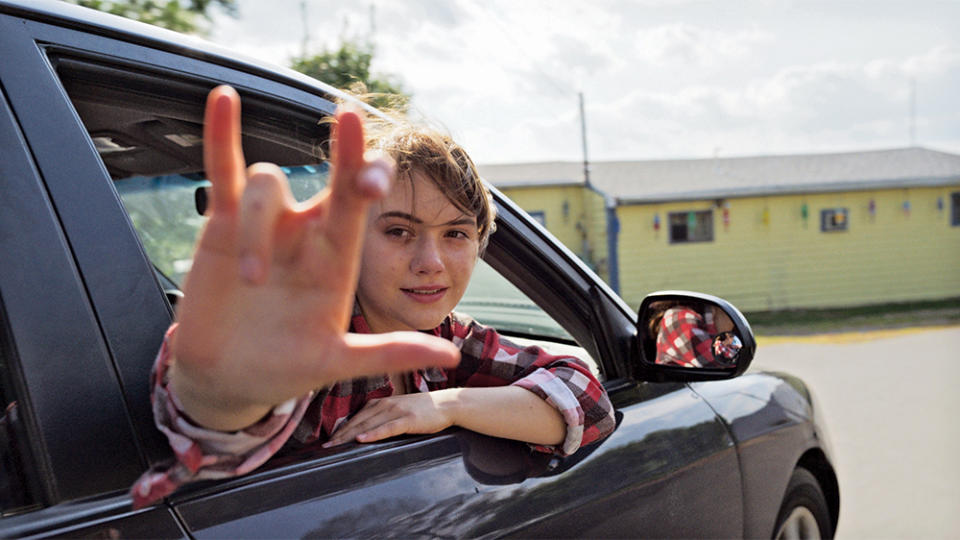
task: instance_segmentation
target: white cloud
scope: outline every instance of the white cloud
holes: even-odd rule
[[[761,0],[718,4],[679,0],[567,2],[490,0],[376,2],[375,71],[397,75],[414,94],[414,104],[428,117],[447,126],[480,162],[580,159],[580,132],[576,92],[585,93],[590,154],[594,159],[710,156],[718,147],[722,156],[888,147],[907,145],[911,80],[915,80],[918,143],[960,153],[960,107],[955,106],[960,84],[960,4],[929,2],[879,5],[865,14],[849,5],[768,2]],[[241,20],[217,19],[216,39],[237,50],[281,64],[300,49],[302,30],[298,0],[276,0],[271,3],[240,0]],[[334,46],[343,34],[365,36],[370,27],[370,4],[312,0],[308,3],[312,46]]]
[[[635,41],[636,52],[639,58],[655,65],[660,66],[676,62],[698,66],[708,66],[719,61],[742,58],[758,47],[772,40],[774,36],[769,32],[755,28],[731,32],[716,30],[680,22],[642,30],[638,32]]]

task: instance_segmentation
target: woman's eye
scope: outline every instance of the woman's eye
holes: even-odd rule
[[[401,228],[390,228],[385,231],[385,234],[390,237],[399,238],[406,238],[410,236],[409,231]]]
[[[457,230],[451,230],[453,231],[448,231],[447,236],[452,238],[465,239],[469,238],[469,235],[463,231]]]

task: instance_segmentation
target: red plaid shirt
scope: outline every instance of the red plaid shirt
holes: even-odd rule
[[[387,375],[340,382],[279,405],[261,421],[238,432],[222,432],[198,427],[186,417],[167,385],[167,375],[170,359],[168,343],[176,325],[168,331],[152,372],[152,402],[156,425],[167,436],[176,457],[174,461],[156,466],[143,474],[131,488],[135,508],[150,504],[171,493],[183,484],[197,480],[225,478],[248,473],[263,464],[289,441],[304,444],[326,441],[337,428],[372,399],[390,396],[395,391]],[[479,324],[468,317],[453,312],[431,333],[454,342],[461,349],[461,362],[453,369],[428,368],[412,372],[407,382],[409,388],[424,392],[454,387],[480,387],[516,385],[532,391],[560,411],[567,425],[566,437],[561,447],[530,446],[540,451],[566,455],[611,433],[615,425],[612,406],[602,386],[582,361],[574,357],[549,355],[539,347],[519,347],[502,338],[494,329]],[[371,333],[362,315],[354,313],[350,331],[358,333]]]
[[[717,333],[713,320],[712,314],[709,310],[703,315],[690,308],[681,306],[669,309],[664,312],[657,337],[657,350],[656,363],[675,365],[686,367],[720,367],[729,365],[716,359],[713,350],[714,339]]]

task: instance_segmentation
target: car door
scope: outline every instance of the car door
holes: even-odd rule
[[[291,448],[254,473],[241,478],[184,487],[167,501],[190,534],[198,537],[383,536],[464,536],[512,534],[522,536],[735,536],[742,533],[739,474],[735,449],[724,424],[685,384],[638,382],[631,367],[637,361],[635,324],[629,309],[552,237],[505,199],[499,198],[500,218],[485,259],[496,273],[515,286],[569,334],[569,338],[521,331],[515,338],[575,348],[593,360],[618,410],[619,427],[611,437],[564,459],[535,453],[522,444],[483,437],[461,430],[334,449]],[[140,37],[123,39],[117,33],[4,17],[3,51],[14,50],[24,61],[2,66],[3,82],[54,203],[87,297],[87,317],[98,331],[99,356],[115,376],[114,395],[122,404],[142,466],[169,457],[169,450],[150,421],[147,381],[151,360],[172,312],[156,276],[167,277],[147,240],[133,231],[129,204],[109,176],[116,171],[172,185],[193,177],[160,175],[182,160],[184,171],[197,156],[196,129],[204,91],[221,81],[237,87],[252,111],[256,133],[245,140],[267,160],[303,153],[296,139],[320,136],[305,118],[329,115],[333,107],[326,88],[201,51],[180,54],[178,44]],[[113,476],[116,484],[133,482],[136,467],[129,465]],[[139,118],[131,115],[155,109],[170,112],[161,117]],[[151,137],[171,143],[149,148],[136,145]],[[111,118],[120,122],[116,128],[93,121]],[[296,129],[294,136],[272,128]]]
[[[2,431],[3,476],[0,533],[1,537],[99,535],[182,537],[186,534],[169,508],[159,507],[136,512],[130,509],[127,488],[146,463],[134,431],[109,347],[89,292],[94,276],[83,271],[91,245],[74,221],[76,208],[98,211],[98,200],[86,198],[83,172],[91,165],[100,177],[102,170],[80,124],[76,120],[50,72],[30,23],[0,10],[0,182],[0,389],[3,398]],[[111,244],[110,230],[100,230],[97,240]]]

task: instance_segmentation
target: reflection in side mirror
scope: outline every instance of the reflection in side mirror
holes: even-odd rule
[[[656,380],[697,380],[730,378],[743,373],[752,361],[756,347],[754,336],[747,320],[733,305],[718,297],[687,291],[661,291],[647,296],[641,304],[638,316],[638,334],[643,366],[639,366],[642,378]]]

